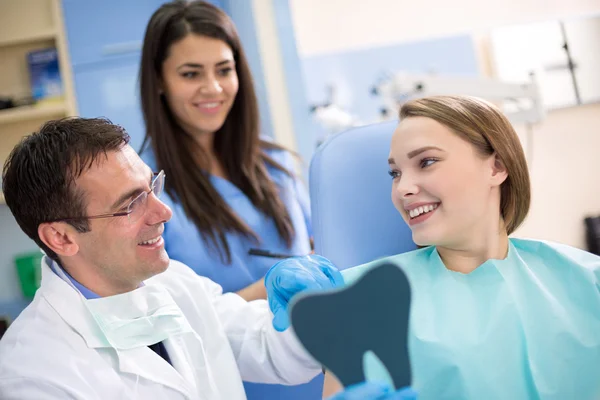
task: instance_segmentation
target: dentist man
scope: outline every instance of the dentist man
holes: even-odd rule
[[[167,256],[161,235],[172,211],[160,201],[166,175],[151,171],[128,144],[129,137],[123,129],[103,119],[72,118],[47,123],[15,147],[3,168],[3,189],[7,204],[22,230],[44,251],[41,286],[32,302],[12,324],[0,343],[0,399],[64,399],[245,399],[242,380],[265,383],[296,384],[307,382],[321,371],[321,366],[305,353],[292,333],[279,333],[272,328],[272,318],[266,301],[247,302],[235,294],[222,294],[221,287]]]

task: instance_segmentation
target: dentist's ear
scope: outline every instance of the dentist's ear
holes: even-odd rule
[[[76,240],[76,231],[74,227],[64,222],[53,222],[49,223],[43,223],[38,226],[38,235],[41,241],[53,251],[60,256],[72,256],[78,253],[79,247]]]
[[[504,163],[500,158],[496,152],[493,156],[491,170],[491,175],[492,183],[496,186],[500,186],[508,177],[508,172]]]

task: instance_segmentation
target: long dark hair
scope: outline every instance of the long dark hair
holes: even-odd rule
[[[204,150],[176,122],[164,98],[159,92],[163,62],[167,57],[171,45],[192,33],[221,40],[232,49],[239,82],[239,89],[231,109],[223,125],[214,136],[214,152],[224,168],[231,182],[240,189],[263,214],[273,219],[278,232],[285,242],[290,246],[295,234],[289,213],[279,196],[278,189],[269,176],[266,164],[291,175],[289,171],[266,154],[265,149],[284,149],[278,145],[259,139],[259,110],[250,69],[234,24],[222,10],[204,1],[178,1],[163,4],[152,16],[146,30],[142,52],[140,75],[141,104],[147,132],[141,149],[151,142],[159,169],[163,169],[168,177],[165,189],[174,201],[181,203],[187,215],[197,226],[204,240],[218,250],[222,259],[231,262],[231,253],[226,238],[226,232],[236,232],[260,242],[260,238],[251,229],[227,204],[210,182],[210,176],[196,160],[208,159]]]

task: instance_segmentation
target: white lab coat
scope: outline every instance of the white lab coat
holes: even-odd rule
[[[42,261],[42,283],[33,301],[13,323],[0,342],[0,400],[14,400],[79,399],[83,400],[150,399],[230,400],[245,399],[242,380],[265,383],[296,384],[307,382],[319,373],[321,368],[302,348],[291,331],[277,333],[271,326],[272,315],[265,300],[249,302],[234,294],[223,294],[220,286],[209,280],[198,276],[183,264],[172,260],[167,271],[146,281],[146,285],[163,285],[170,293],[197,334],[189,333],[167,339],[164,343],[173,365],[169,364],[147,347],[123,351],[99,347],[98,328],[76,290],[54,273],[46,263]]]

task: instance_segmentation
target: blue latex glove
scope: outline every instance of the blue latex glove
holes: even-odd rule
[[[281,332],[287,329],[290,324],[288,313],[289,302],[293,296],[306,290],[317,291],[342,286],[344,282],[341,274],[335,266],[326,258],[316,255],[310,255],[281,260],[269,269],[265,277],[265,284],[270,308],[274,315],[273,325],[276,330]]]
[[[343,391],[327,399],[328,400],[417,400],[417,393],[412,388],[408,387],[393,392],[389,385],[379,382],[364,382],[359,384],[349,386]]]

